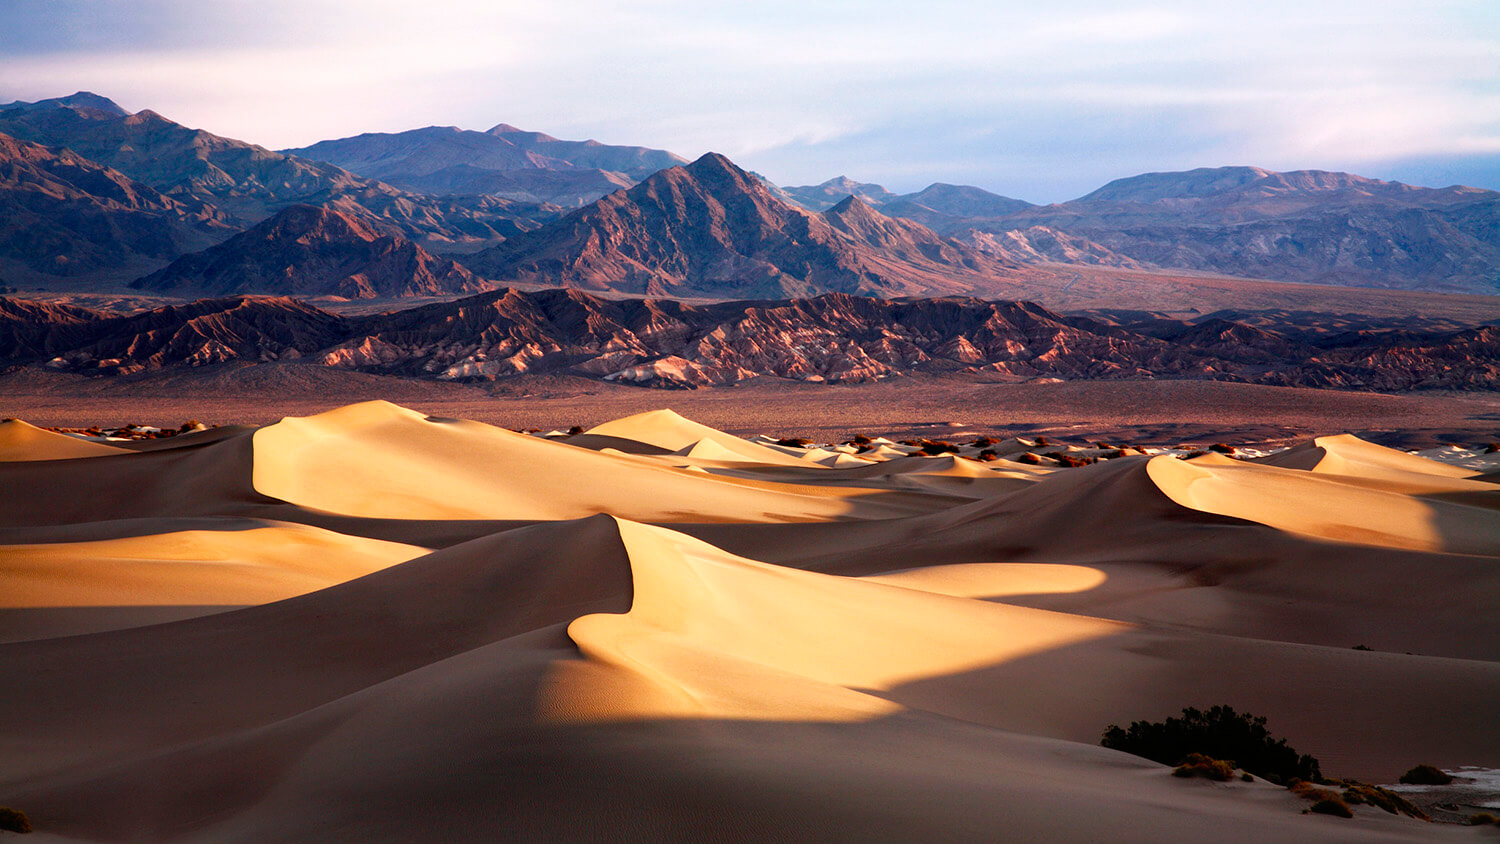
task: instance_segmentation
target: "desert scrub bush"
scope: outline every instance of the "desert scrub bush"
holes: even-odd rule
[[[993,449],[986,448],[978,453],[976,457],[977,460],[983,462],[991,462],[999,459],[997,452]]]
[[[1209,451],[1215,452],[1227,455],[1232,455],[1236,453],[1236,449],[1231,445],[1224,443],[1214,443],[1207,447]]]
[[[1349,818],[1353,816],[1352,810],[1339,793],[1301,780],[1294,780],[1288,786],[1289,790],[1296,795],[1312,802],[1312,806],[1303,811]]]
[[[1331,798],[1321,799],[1313,803],[1306,811],[1313,813],[1324,814],[1344,818],[1353,818],[1353,812],[1349,805],[1340,798],[1336,796]]]
[[[789,437],[776,440],[776,445],[786,447],[790,447],[805,448],[812,443],[808,438],[793,437]]]
[[[959,453],[959,447],[948,442],[939,440],[924,440],[920,442],[920,447],[923,453],[934,456],[947,453]]]
[[[1299,754],[1282,739],[1274,739],[1265,725],[1267,718],[1238,713],[1230,706],[1218,705],[1203,711],[1190,707],[1183,710],[1181,717],[1170,717],[1161,722],[1135,721],[1126,729],[1112,724],[1105,730],[1101,742],[1103,746],[1140,756],[1168,765],[1179,765],[1193,752],[1217,759],[1233,759],[1244,770],[1277,784],[1282,784],[1293,779],[1314,780],[1322,779],[1318,761],[1310,755]]]
[[[24,812],[6,807],[0,807],[0,830],[23,834],[32,832],[33,828],[28,818]]]
[[[872,443],[872,439],[868,436],[863,434],[855,434],[843,444],[849,445],[869,445]]]
[[[1466,823],[1471,826],[1492,825],[1500,824],[1500,819],[1489,813],[1480,812],[1468,817]]]
[[[1001,442],[997,439],[989,436],[983,436],[976,439],[972,444],[974,447],[981,448],[986,448]]]
[[[1344,780],[1340,782],[1344,787],[1342,798],[1351,805],[1365,804],[1375,806],[1390,814],[1400,814],[1421,820],[1430,821],[1429,815],[1400,795],[1378,786],[1352,780]]]
[[[585,429],[580,425],[573,425],[567,431],[568,436],[576,436],[584,433]]]
[[[1398,780],[1401,784],[1424,785],[1446,785],[1453,782],[1453,777],[1435,766],[1424,764],[1419,764],[1406,772]]]
[[[1018,462],[1029,465],[1040,465],[1042,461],[1039,456],[1031,452],[1026,452],[1017,457]]]
[[[1189,753],[1180,766],[1173,769],[1173,776],[1184,778],[1204,778],[1217,781],[1228,781],[1234,777],[1235,764],[1231,761],[1214,759],[1199,753]]]

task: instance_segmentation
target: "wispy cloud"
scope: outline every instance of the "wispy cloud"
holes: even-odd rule
[[[1338,0],[1236,2],[931,2],[767,0],[752,4],[706,4],[684,0],[577,0],[564,4],[454,0],[416,4],[378,0],[134,0],[9,0],[0,7],[0,99],[46,97],[87,88],[203,128],[273,146],[303,145],[322,138],[439,123],[482,128],[503,121],[564,135],[666,147],[687,155],[720,150],[782,182],[818,181],[839,173],[911,190],[920,179],[966,180],[1029,198],[1061,199],[1133,171],[1232,163],[1352,169],[1425,157],[1455,159],[1500,155],[1500,4],[1479,0],[1418,4]]]

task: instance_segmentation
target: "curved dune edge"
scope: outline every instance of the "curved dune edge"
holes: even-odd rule
[[[42,429],[18,419],[7,419],[0,422],[0,462],[39,461],[83,458],[101,456],[120,455],[123,450],[104,443],[89,441]]]
[[[618,527],[631,561],[635,598],[628,614],[584,616],[569,625],[568,634],[590,661],[629,672],[663,690],[658,696],[635,704],[617,697],[604,708],[567,707],[562,697],[598,703],[600,695],[563,691],[543,708],[564,721],[676,716],[841,721],[890,714],[894,705],[854,691],[886,689],[933,675],[950,674],[1119,631],[1124,625],[1021,608],[965,601],[879,583],[794,570],[741,558],[679,533],[621,520]]]
[[[1146,472],[1161,491],[1179,505],[1195,510],[1252,521],[1289,532],[1343,542],[1465,554],[1500,555],[1500,511],[1437,500],[1419,498],[1342,482],[1338,476],[1250,463],[1214,456],[1185,461],[1159,456],[1146,462]]]
[[[1413,475],[1446,478],[1467,478],[1476,474],[1468,470],[1370,443],[1349,433],[1314,438],[1284,451],[1250,461],[1256,463],[1285,468],[1374,479],[1405,480]]]
[[[268,523],[252,529],[171,531],[131,537],[79,542],[0,546],[0,576],[7,586],[0,593],[0,609],[13,608],[259,604],[316,591],[424,555],[429,548],[341,534],[304,525]]]
[[[709,476],[651,463],[622,453],[606,454],[462,420],[439,420],[384,402],[368,402],[303,418],[292,417],[254,431],[253,486],[262,494],[308,508],[369,518],[558,520],[580,518],[602,512],[649,521],[731,521],[772,522],[895,517],[930,511],[934,503],[899,498],[879,489],[845,490]]]

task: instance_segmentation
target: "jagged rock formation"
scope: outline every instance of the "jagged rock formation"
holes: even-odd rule
[[[878,295],[932,295],[1003,290],[1003,274],[1014,268],[912,224],[883,217],[864,204],[844,204],[824,215],[812,214],[777,200],[761,182],[720,155],[711,152],[689,165],[661,171],[631,189],[611,195],[564,218],[467,259],[468,264],[486,277],[652,296],[779,297],[834,291]]]
[[[670,152],[639,147],[606,145],[595,141],[572,142],[502,124],[482,133],[452,127],[430,127],[397,133],[369,133],[284,151],[289,154],[336,165],[353,172],[411,190],[431,194],[490,194],[521,201],[577,207],[637,182],[659,170],[686,162]]]
[[[237,226],[248,226],[293,203],[325,205],[368,222],[386,232],[418,240],[450,241],[499,240],[547,211],[497,200],[486,207],[416,195],[324,163],[289,156],[247,143],[184,127],[148,109],[132,115],[105,99],[77,96],[0,107],[0,132],[50,146],[63,146],[92,161],[109,166],[173,198],[198,200],[216,206]]]
[[[201,300],[185,305],[166,307],[128,316],[99,315],[79,344],[64,350],[55,350],[44,365],[53,369],[109,374],[123,374],[174,366],[201,366],[237,361],[293,360],[338,341],[344,331],[344,321],[338,317],[291,298],[240,298]]]
[[[999,380],[1188,378],[1294,386],[1395,391],[1428,388],[1484,390],[1500,389],[1500,327],[1427,330],[1392,327],[1329,331],[1320,326],[1348,319],[1342,315],[1304,315],[1296,331],[1278,332],[1214,316],[1191,322],[1142,315],[1132,321],[1061,315],[1033,304],[960,298],[891,300],[836,294],[814,298],[691,305],[677,300],[606,299],[578,290],[523,291],[508,289],[397,312],[361,317],[339,317],[287,298],[242,297],[211,300],[124,317],[0,300],[0,362],[108,375],[231,362],[296,361],[301,365],[445,380],[491,380],[525,374],[561,373],[657,387],[730,385],[751,378],[772,377],[815,382],[858,382],[916,373],[962,373]]]
[[[193,297],[257,294],[342,297],[348,299],[393,298],[479,292],[491,287],[451,260],[436,258],[420,246],[402,238],[380,234],[361,221],[326,208],[295,205],[217,246],[179,258],[170,265],[132,283],[133,288]]]
[[[37,302],[0,296],[0,367],[4,367],[6,361],[47,358],[59,352],[75,348],[90,342],[98,323],[107,317],[97,311],[68,305]]]
[[[203,248],[234,231],[213,208],[188,198],[181,202],[65,149],[49,148],[0,134],[0,275],[10,278],[45,276],[73,276],[102,271],[126,271],[176,256],[186,250]]]

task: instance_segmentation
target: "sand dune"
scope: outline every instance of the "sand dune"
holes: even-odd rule
[[[1096,746],[1104,726],[1223,702],[1270,718],[1272,729],[1334,773],[1388,782],[1416,762],[1500,767],[1492,704],[1500,695],[1500,486],[1463,471],[1345,437],[1324,437],[1266,459],[1126,457],[1070,470],[873,450],[795,449],[731,437],[665,411],[629,417],[572,437],[543,439],[374,402],[249,430],[221,429],[147,448],[37,457],[67,446],[13,423],[0,434],[15,454],[0,465],[0,622],[31,631],[0,644],[0,802],[27,810],[44,841],[888,840],[1157,841],[1201,838],[1238,842],[1470,840],[1472,830],[1397,818],[1363,805],[1350,820],[1301,814],[1306,802],[1264,781],[1218,784],[1174,779],[1164,766]]]
[[[0,462],[71,459],[119,454],[121,450],[106,444],[85,440],[45,430],[15,419],[0,420]]]

